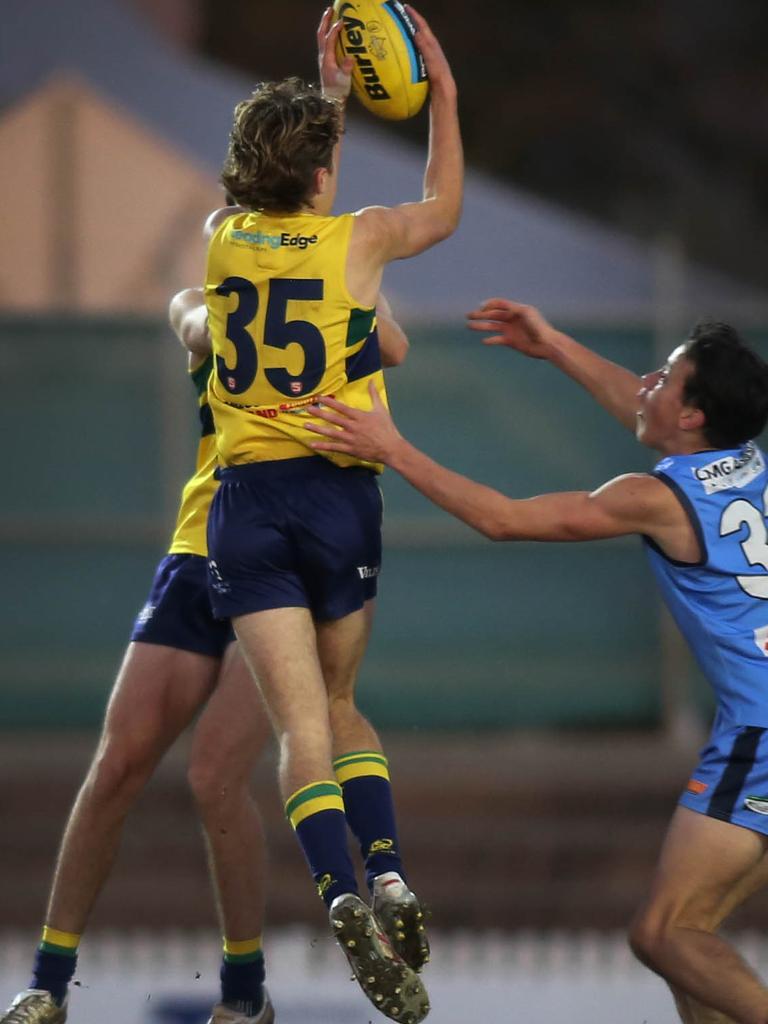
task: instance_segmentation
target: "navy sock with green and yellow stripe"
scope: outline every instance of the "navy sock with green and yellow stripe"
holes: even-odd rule
[[[374,877],[389,871],[398,872],[405,881],[399,848],[394,806],[387,759],[380,751],[355,751],[339,757],[333,763],[335,775],[342,788],[346,816],[350,828],[359,842],[365,863],[367,884],[372,888]]]
[[[298,837],[321,896],[328,907],[338,895],[345,893],[357,893],[357,886],[347,844],[347,825],[341,788],[335,780],[321,780],[302,787],[286,801],[285,812]]]
[[[36,953],[31,988],[50,992],[54,999],[59,1005],[63,1004],[67,994],[68,986],[75,972],[80,935],[63,932],[44,926],[42,937]]]
[[[249,1017],[258,1015],[263,1007],[264,995],[265,968],[261,937],[248,940],[234,941],[224,938],[222,965],[220,971],[222,1002],[229,1007]]]

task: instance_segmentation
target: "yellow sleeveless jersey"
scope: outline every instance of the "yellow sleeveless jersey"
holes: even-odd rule
[[[233,215],[220,226],[209,243],[205,292],[215,365],[209,381],[209,400],[214,419],[220,461],[226,465],[299,458],[319,454],[308,446],[317,437],[306,429],[308,405],[319,395],[332,395],[355,408],[370,409],[369,382],[372,378],[383,401],[387,402],[375,323],[375,308],[358,309],[345,284],[345,267],[354,218],[351,213],[333,218],[301,213],[278,216],[250,213]],[[379,471],[383,468],[340,453],[322,453],[340,466],[367,465]]]
[[[213,419],[207,399],[207,387],[214,360],[209,356],[203,363],[191,372],[191,379],[198,395],[201,431],[196,460],[196,470],[183,489],[182,499],[172,540],[169,550],[171,554],[190,554],[207,556],[206,528],[209,508],[218,484],[213,475],[218,463]]]

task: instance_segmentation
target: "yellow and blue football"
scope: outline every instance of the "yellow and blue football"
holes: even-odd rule
[[[334,15],[343,22],[337,46],[337,59],[349,56],[355,61],[352,73],[352,91],[363,105],[374,114],[385,119],[400,120],[410,118],[421,109],[428,94],[428,79],[423,59],[414,41],[415,25],[400,0],[334,0]]]

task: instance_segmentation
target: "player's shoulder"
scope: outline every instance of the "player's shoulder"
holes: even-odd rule
[[[392,213],[392,208],[380,205],[375,206],[368,206],[357,210],[352,213],[356,232],[369,232],[373,234],[390,220]]]
[[[214,210],[206,219],[203,229],[203,237],[208,242],[224,222],[233,216],[246,212],[243,208],[230,205]]]
[[[624,495],[646,495],[652,500],[664,500],[664,495],[669,494],[669,490],[657,476],[652,473],[644,472],[629,472],[617,476],[606,482],[600,490],[609,490],[613,493]]]
[[[649,527],[655,523],[662,523],[679,519],[682,510],[679,499],[672,489],[661,479],[650,473],[634,472],[620,475],[608,481],[591,496],[618,518],[625,518],[639,529]]]
[[[389,250],[394,240],[399,237],[400,227],[400,215],[397,207],[375,206],[369,206],[353,212],[353,228],[352,237],[355,245],[372,252],[383,255],[386,262],[389,258]]]

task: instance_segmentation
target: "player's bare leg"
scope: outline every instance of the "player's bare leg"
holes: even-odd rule
[[[768,856],[763,856],[754,869],[743,878],[740,883],[727,893],[724,900],[713,914],[710,922],[711,930],[716,931],[738,906],[753,894],[762,889],[768,882]],[[671,986],[676,1005],[683,1024],[733,1024],[733,1018],[717,1010],[704,1006],[691,997]]]
[[[674,1000],[677,1012],[682,1024],[734,1024],[733,1018],[709,1007],[704,1006],[683,992],[670,985],[670,989]]]
[[[251,793],[251,778],[254,765],[263,750],[271,730],[264,706],[250,673],[234,643],[226,651],[216,686],[195,728],[190,756],[189,780],[205,835],[210,869],[225,946],[222,970],[222,1003],[214,1008],[212,1021],[256,1020],[266,1024],[274,1017],[263,985],[264,965],[261,943],[264,925],[266,848],[259,811]]]
[[[336,774],[343,787],[347,819],[360,843],[368,880],[373,894],[373,909],[395,949],[414,970],[420,971],[430,957],[422,909],[417,898],[404,881],[387,763],[378,734],[355,704],[355,685],[372,626],[375,601],[369,600],[361,610],[343,618],[317,624],[317,646],[327,688]]]
[[[100,742],[69,817],[58,856],[48,908],[43,943],[38,951],[33,988],[19,994],[0,1020],[23,1024],[62,1024],[66,1019],[65,993],[75,967],[77,945],[116,856],[125,817],[164,753],[190,721],[213,687],[219,663],[218,659],[152,644],[130,643],[109,702]]]
[[[727,892],[720,906],[713,912],[708,924],[710,930],[715,933],[730,914],[750,896],[768,884],[768,856],[764,855],[754,868],[744,876],[737,885]],[[704,1005],[672,984],[670,986],[678,1014],[683,1024],[736,1024],[734,1018],[720,1011]]]
[[[356,681],[371,632],[376,602],[372,600],[365,603],[363,608],[341,619],[316,623],[317,648],[327,690],[329,711],[333,740],[333,756],[337,757],[353,750],[371,750],[382,751],[382,746],[376,731],[355,705],[354,696]]]
[[[68,821],[58,857],[47,913],[47,925],[63,932],[80,934],[84,929],[93,906],[117,855],[124,819],[167,750],[191,720],[214,686],[219,663],[215,658],[158,645],[130,643],[107,709],[103,731],[95,754]]]
[[[683,1024],[734,1024],[733,1018],[725,1015],[719,1011],[703,1006],[695,1000],[681,992],[677,992],[672,988],[678,1015]]]
[[[279,745],[279,779],[281,795],[285,801],[295,792],[315,780],[332,778],[331,763],[332,746],[325,686],[317,654],[315,626],[307,608],[288,608],[272,609],[239,617],[233,623],[245,657],[262,693]]]
[[[765,883],[765,838],[753,832],[678,806],[667,834],[649,898],[633,924],[630,940],[637,957],[667,980],[674,991],[681,1014],[709,1013],[710,1017],[689,1016],[691,1022],[719,1020],[711,1015],[715,1010],[737,1024],[764,1024],[768,1017],[768,989],[733,947],[715,932],[732,908]]]
[[[341,789],[334,776],[328,694],[318,654],[318,636],[309,611],[303,608],[278,608],[235,618],[234,625],[241,647],[262,691],[280,747],[280,785],[288,816],[293,824],[319,890],[329,908],[330,919],[337,938],[364,993],[386,1016],[413,1024],[424,1018],[429,1008],[426,992],[414,973],[391,948],[370,909],[360,900],[347,847],[347,827]],[[360,639],[352,645],[349,660],[359,665],[367,628],[364,613],[355,613]],[[346,619],[340,619],[338,633],[347,636]]]
[[[189,780],[206,838],[219,911],[225,936],[238,941],[261,933],[264,919],[266,852],[260,816],[251,792],[251,774],[271,732],[269,720],[250,673],[234,645],[230,645],[225,655],[217,685],[195,727],[190,755]]]

